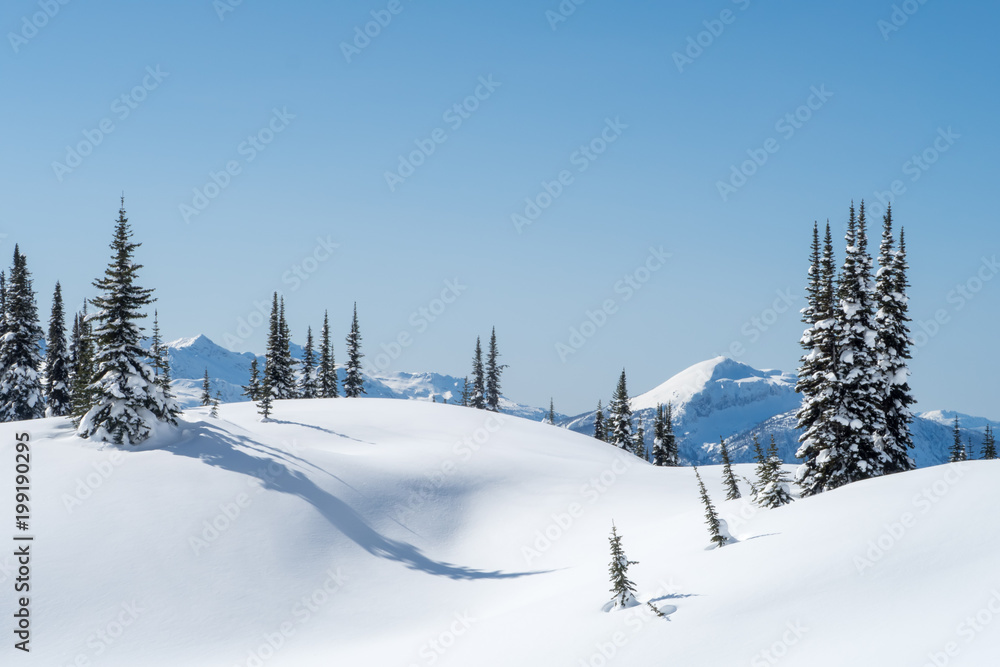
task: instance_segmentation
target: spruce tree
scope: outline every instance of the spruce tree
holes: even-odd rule
[[[720,453],[723,466],[723,473],[722,480],[727,492],[726,500],[734,500],[742,497],[735,477],[733,473],[728,448],[724,439],[720,436]]]
[[[163,395],[163,399],[171,419],[176,419],[179,415],[181,411],[180,407],[175,398],[171,384],[172,380],[169,353],[167,347],[163,346],[162,371],[159,380],[159,385]]]
[[[609,428],[611,433],[609,442],[619,448],[629,451],[633,451],[633,430],[632,415],[626,382],[626,374],[623,368],[609,407]]]
[[[985,460],[992,460],[997,458],[997,453],[994,433],[990,425],[988,423],[985,430],[981,453],[981,458]]]
[[[57,281],[54,292],[46,346],[45,382],[47,405],[46,416],[62,417],[69,415],[72,411],[71,378],[71,362],[67,348],[65,330],[64,310],[60,284]]]
[[[6,271],[0,271],[0,340],[6,332],[4,323],[6,312],[6,293],[7,289],[6,284]]]
[[[296,363],[291,354],[291,334],[285,315],[285,306],[283,297],[280,297],[279,304],[280,361],[279,366],[281,381],[275,392],[275,398],[290,399],[298,397],[294,367]]]
[[[643,460],[647,460],[647,453],[645,445],[645,431],[641,415],[637,415],[637,419],[636,430],[634,438],[632,450],[635,455]]]
[[[663,420],[664,436],[663,434],[664,465],[674,467],[680,466],[679,450],[677,440],[673,430],[673,418],[672,405],[669,401],[664,409]]]
[[[553,400],[550,396],[550,408],[547,417],[548,424],[555,425],[555,421],[554,404]]]
[[[204,374],[202,386],[202,392],[200,400],[200,406],[209,406],[212,401],[210,382],[208,371],[206,367]]]
[[[158,322],[158,310],[154,310],[154,319],[153,323],[149,350],[147,354],[153,370],[154,378],[159,384],[159,380],[162,370],[162,356],[161,351],[162,341],[162,337]]]
[[[269,320],[269,328],[265,353],[264,380],[272,389],[280,384],[280,373],[279,368],[281,356],[281,333],[279,317],[279,305],[277,292],[274,292]]]
[[[172,418],[178,417],[180,413],[180,408],[175,399],[171,385],[172,380],[168,345],[162,342],[158,322],[158,312],[154,310],[154,318],[153,333],[150,351],[150,355],[154,371],[154,381],[161,388],[168,411]]]
[[[705,508],[706,516],[706,523],[709,529],[710,535],[710,541],[718,547],[724,547],[727,543],[727,538],[722,534],[721,527],[721,523],[715,508],[710,499],[697,467],[695,465],[694,470],[699,488],[701,499]]]
[[[247,397],[251,401],[258,401],[261,391],[261,384],[258,361],[255,357],[251,362],[250,369],[250,378],[247,385],[241,387],[243,390],[242,395]]]
[[[629,561],[621,544],[621,537],[617,533],[616,527],[613,522],[612,532],[609,539],[611,552],[611,561],[609,569],[612,587],[610,590],[613,594],[612,602],[614,607],[627,608],[638,605],[635,595],[635,585],[628,577],[628,569],[630,565],[638,564],[638,561]]]
[[[654,416],[654,437],[652,450],[651,452],[653,465],[658,466],[666,466],[666,451],[664,445],[665,432],[664,413],[664,408],[662,404],[657,404]]]
[[[290,351],[290,333],[285,319],[283,297],[279,298],[278,293],[274,292],[272,299],[272,305],[269,323],[269,330],[265,355],[265,366],[263,374],[271,390],[271,400],[294,398],[296,394],[294,373]]]
[[[801,359],[796,390],[803,394],[803,401],[797,414],[800,446],[796,456],[806,460],[797,472],[805,496],[827,489],[827,482],[840,470],[841,462],[833,457],[840,429],[834,418],[837,400],[833,373],[837,367],[837,319],[835,299],[836,268],[830,225],[827,221],[821,254],[818,250],[818,229],[815,225],[807,291],[807,304],[802,313],[807,327],[800,342],[805,351]],[[853,236],[854,215],[852,206],[850,223]],[[759,460],[763,460],[762,450]]]
[[[470,406],[477,409],[486,409],[485,384],[481,345],[479,337],[477,337],[476,345],[474,355],[472,373],[473,379],[470,397]]]
[[[759,497],[761,492],[768,484],[770,469],[767,458],[761,445],[757,434],[753,434],[753,438],[754,458],[757,464],[755,470],[755,481],[750,483],[751,491],[751,497],[754,502],[759,504]]]
[[[914,402],[907,380],[909,375],[908,362],[911,357],[907,293],[908,282],[906,275],[905,238],[901,229],[899,249],[895,248],[892,225],[891,203],[883,218],[883,230],[875,292],[877,334],[878,366],[881,373],[880,406],[885,428],[880,434],[888,460],[885,466],[885,473],[900,472],[915,469],[915,463],[908,453],[913,447],[910,425],[913,419],[910,407]]]
[[[213,418],[217,418],[219,416],[218,409],[221,402],[221,393],[217,391],[211,401],[211,407],[209,416]]]
[[[471,395],[471,390],[467,375],[463,380],[463,385],[461,399],[461,405],[464,407],[470,407]]]
[[[45,409],[42,382],[39,370],[42,362],[41,347],[43,333],[39,322],[31,275],[27,268],[25,255],[15,245],[13,260],[3,306],[3,337],[0,341],[0,421],[6,422],[35,419],[44,416]]]
[[[85,302],[82,311],[75,316],[72,349],[72,415],[76,424],[79,425],[79,421],[90,409],[93,405],[93,391],[91,387],[94,377],[94,349],[92,328],[87,311],[87,305]]]
[[[788,490],[789,479],[785,474],[782,468],[782,461],[778,454],[778,450],[773,434],[766,457],[761,487],[758,492],[756,500],[759,505],[766,508],[775,508],[790,503],[793,499]]]
[[[974,448],[972,439],[971,435],[967,436],[966,457],[969,461],[970,460],[974,459]]]
[[[595,416],[594,429],[594,437],[599,440],[604,441],[605,439],[605,425],[602,404],[600,400],[599,400]]]
[[[956,414],[954,419],[953,428],[953,441],[950,452],[949,462],[954,462],[963,461],[967,459],[965,447],[962,441],[959,418]]]
[[[321,340],[321,346],[319,366],[319,382],[318,390],[321,398],[335,398],[339,396],[338,381],[331,338],[327,311],[325,311]]]
[[[98,310],[91,318],[98,324],[94,331],[96,373],[91,388],[93,392],[92,407],[81,419],[77,433],[82,437],[135,446],[148,438],[157,422],[176,423],[160,386],[156,384],[152,369],[145,363],[146,353],[139,345],[142,329],[136,322],[146,316],[141,309],[154,301],[153,290],[136,286],[138,271],[142,266],[133,262],[134,251],[142,244],[131,242],[132,231],[126,219],[123,198],[111,246],[112,257],[103,277],[92,284],[103,293],[91,301]]]
[[[349,398],[356,398],[366,393],[363,383],[361,360],[364,355],[361,352],[361,337],[358,324],[357,309],[355,302],[351,329],[347,339],[348,360],[344,384],[344,395]]]
[[[272,410],[273,402],[273,393],[269,383],[269,380],[266,375],[260,389],[256,404],[258,409],[258,413],[261,417],[261,421],[265,422],[269,421]]]
[[[499,354],[496,341],[495,326],[491,333],[485,371],[485,397],[486,409],[496,412],[499,412],[499,403],[501,392],[501,383],[500,379],[502,371],[507,366],[498,363]]]
[[[317,397],[317,390],[315,372],[315,360],[311,327],[308,327],[306,342],[302,364],[303,369],[299,392],[300,397],[306,399]]]

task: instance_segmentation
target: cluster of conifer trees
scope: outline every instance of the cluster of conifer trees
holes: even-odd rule
[[[634,423],[627,386],[626,374],[623,368],[608,408],[608,414],[606,415],[601,401],[598,402],[594,424],[594,437],[631,453],[658,466],[679,466],[680,462],[676,437],[673,431],[672,405],[657,405],[653,425],[653,447],[647,452],[645,441],[645,429],[641,416],[638,416],[638,424]]]
[[[796,455],[804,461],[796,476],[804,497],[862,479],[913,469],[910,407],[914,402],[908,383],[911,339],[908,330],[907,265],[904,233],[894,238],[891,206],[884,216],[878,271],[873,273],[873,262],[867,248],[867,223],[863,201],[856,216],[853,203],[849,212],[844,263],[837,274],[829,223],[821,245],[818,225],[814,225],[806,307],[802,312],[807,327],[800,342],[804,350],[796,389],[803,394],[803,403],[797,414],[801,445]]]
[[[103,275],[92,283],[99,293],[87,302],[95,311],[88,314],[87,305],[75,315],[68,345],[66,339],[65,314],[60,283],[55,286],[43,361],[42,354],[43,333],[40,326],[32,280],[25,256],[16,245],[9,279],[0,272],[0,417],[4,421],[34,419],[44,416],[73,417],[79,435],[121,444],[138,444],[150,436],[158,422],[174,422],[178,411],[169,389],[169,369],[163,365],[158,338],[150,354],[140,347],[142,329],[137,322],[146,316],[143,309],[154,301],[151,290],[136,285],[140,265],[134,262],[134,252],[141,245],[132,241],[123,198],[111,245],[112,257]]]

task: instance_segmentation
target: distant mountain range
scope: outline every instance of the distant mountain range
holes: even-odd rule
[[[793,464],[798,447],[795,414],[802,398],[795,391],[796,375],[776,370],[759,370],[729,358],[718,357],[690,366],[653,389],[632,398],[631,405],[636,418],[641,417],[646,426],[647,446],[652,444],[652,424],[656,405],[671,402],[682,461],[693,464],[718,463],[720,437],[725,437],[734,462],[753,461],[752,439],[756,435],[765,446],[773,434],[783,460]],[[227,350],[203,335],[195,338],[183,338],[168,344],[174,389],[183,408],[200,404],[202,380],[207,368],[213,392],[219,391],[223,402],[243,402],[242,387],[249,381],[249,367],[255,355]],[[986,424],[1000,430],[1000,422],[949,411],[936,410],[917,414],[913,423],[914,449],[912,454],[919,468],[946,462],[952,441],[952,420],[959,416],[963,440],[972,439],[974,455],[978,456]],[[364,376],[364,385],[369,397],[459,402],[464,378],[433,373],[396,372]],[[502,398],[501,410],[506,413],[537,421],[547,418],[548,409],[521,404]],[[595,411],[571,417],[556,413],[556,424],[591,436]],[[302,359],[302,347],[292,346],[292,357]],[[343,368],[337,369],[342,383]]]
[[[251,352],[238,353],[223,348],[202,334],[195,338],[183,338],[167,344],[173,379],[172,384],[180,404],[185,408],[200,405],[204,373],[208,371],[212,392],[220,392],[222,402],[238,402],[247,400],[242,393],[242,387],[249,383],[250,365],[255,357]],[[364,387],[368,397],[424,400],[454,403],[460,401],[464,379],[430,372],[422,373],[393,372],[375,375],[364,374]],[[500,407],[503,412],[537,421],[547,417],[548,410],[515,403],[502,397]],[[293,358],[301,359],[304,353],[300,346],[292,345],[291,350]],[[344,378],[344,370],[341,366],[337,371],[342,388]],[[257,356],[258,362],[263,370],[264,356]],[[557,421],[566,416],[556,413]]]
[[[697,364],[679,373],[657,387],[630,400],[635,415],[651,426],[657,403],[672,403],[675,432],[678,436],[681,459],[688,463],[706,464],[719,462],[719,438],[724,436],[734,462],[753,462],[753,436],[757,436],[765,447],[774,435],[781,457],[787,462],[796,462],[795,453],[798,447],[795,415],[802,398],[795,391],[796,375],[774,370],[759,370],[725,357],[717,357]],[[953,439],[952,420],[958,414],[963,440],[972,439],[974,453],[978,458],[985,426],[1000,427],[1000,423],[949,411],[932,411],[917,414],[912,425],[914,448],[911,454],[919,468],[946,462]],[[564,424],[571,430],[592,434],[595,412],[588,412],[570,419]]]

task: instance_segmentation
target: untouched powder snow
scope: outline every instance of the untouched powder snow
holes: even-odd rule
[[[985,517],[996,503],[1000,463],[975,461],[869,480],[774,510],[757,510],[746,501],[724,501],[719,467],[700,468],[709,492],[736,543],[711,550],[692,468],[657,469],[590,437],[524,419],[431,402],[367,399],[275,401],[274,420],[261,424],[250,403],[224,404],[215,420],[203,409],[188,410],[180,430],[161,430],[149,443],[125,452],[74,437],[66,420],[0,424],[0,489],[12,494],[15,433],[27,429],[32,434],[32,652],[12,650],[14,562],[8,547],[0,554],[0,616],[5,620],[1,664],[59,667],[70,665],[301,667],[337,665],[576,666],[931,665],[931,655],[955,665],[992,665],[1000,651],[1000,529]],[[611,520],[619,530],[640,606],[608,612]],[[737,475],[750,477],[754,467],[736,464]],[[649,601],[667,617],[654,616]]]

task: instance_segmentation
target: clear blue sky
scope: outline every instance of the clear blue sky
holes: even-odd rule
[[[840,237],[850,201],[901,186],[894,213],[909,235],[913,318],[930,321],[940,309],[947,321],[919,350],[911,368],[919,409],[956,409],[998,419],[1000,277],[981,261],[1000,253],[996,207],[997,7],[930,0],[892,26],[892,2],[778,3],[755,0],[660,3],[589,0],[557,23],[558,0],[505,3],[405,0],[344,3],[186,0],[164,3],[10,0],[0,11],[0,69],[6,97],[0,112],[1,249],[22,244],[45,312],[57,278],[73,306],[94,293],[88,283],[102,271],[121,190],[139,241],[144,283],[157,289],[162,326],[168,338],[204,334],[237,350],[263,349],[264,328],[237,342],[238,324],[275,290],[284,291],[295,341],[329,309],[340,354],[355,299],[369,358],[404,331],[411,342],[388,368],[466,374],[476,337],[496,326],[507,369],[504,390],[517,400],[576,414],[608,398],[623,365],[633,392],[645,391],[688,365],[740,346],[737,358],[757,367],[795,369],[802,326],[798,319],[811,223],[829,218]],[[615,310],[578,351],[562,360],[555,347],[609,298]],[[533,223],[517,231],[511,219],[565,170],[563,190]],[[391,191],[384,174],[433,137],[445,140]],[[196,216],[181,213],[229,162],[237,173]],[[768,160],[723,200],[717,184],[749,157],[748,150]],[[432,322],[411,318],[455,280],[467,289]],[[342,46],[389,6],[399,12],[348,60]],[[672,254],[658,271],[643,274],[650,246]],[[768,313],[779,292],[791,290],[795,307],[782,314]],[[338,245],[326,261],[310,263],[320,237]],[[615,284],[635,271],[648,281],[632,294]],[[689,39],[707,45],[679,68],[674,54],[689,48]],[[577,152],[603,134],[613,140],[600,155]],[[67,146],[89,152],[67,173]],[[926,150],[935,161],[924,170],[910,159]],[[953,290],[970,280],[979,290],[966,299]],[[291,269],[302,264],[313,271],[298,286]],[[469,112],[444,114],[478,92]],[[778,122],[797,111],[804,121]],[[976,284],[977,270],[994,280]]]

